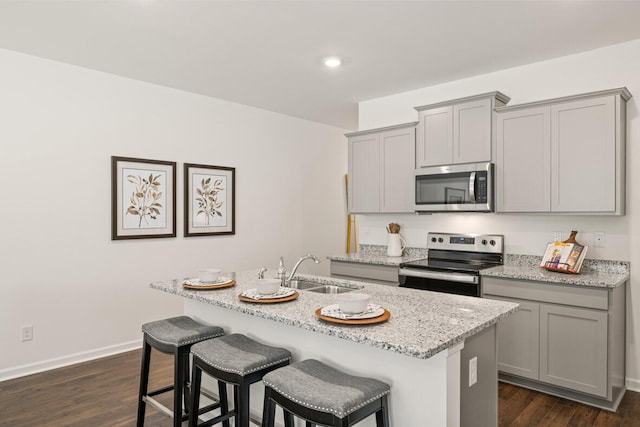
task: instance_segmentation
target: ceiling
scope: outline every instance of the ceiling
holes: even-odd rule
[[[4,1],[0,2],[0,47],[135,79],[257,107],[351,130],[357,130],[357,102],[507,68],[562,56],[640,38],[640,1],[513,0],[507,1],[366,1],[310,0],[288,1],[192,1],[144,0]],[[343,56],[345,64],[338,70],[324,69],[320,60],[329,55]]]

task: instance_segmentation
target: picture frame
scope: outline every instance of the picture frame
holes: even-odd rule
[[[224,235],[235,235],[235,168],[230,167],[184,163],[184,237]]]
[[[464,203],[466,196],[466,190],[462,189],[455,188],[449,187],[445,187],[445,202],[448,204],[459,204]]]
[[[176,237],[176,162],[112,156],[111,161],[112,189],[112,240],[141,239]]]

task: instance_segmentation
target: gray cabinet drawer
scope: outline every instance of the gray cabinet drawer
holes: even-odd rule
[[[331,260],[331,276],[342,276],[357,279],[371,279],[375,281],[398,283],[398,267],[392,266],[347,262]]]
[[[608,289],[600,289],[540,283],[541,282],[530,282],[515,280],[484,277],[482,281],[483,289],[483,295],[490,296],[490,295],[544,302],[604,310],[607,310],[609,306],[609,293]]]

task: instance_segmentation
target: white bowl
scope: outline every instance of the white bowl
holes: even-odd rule
[[[370,295],[359,293],[350,292],[337,295],[338,304],[341,312],[348,314],[357,314],[365,312],[371,299]]]
[[[257,293],[264,295],[268,295],[276,293],[280,287],[281,283],[281,279],[273,279],[266,278],[262,279],[258,279],[254,282],[256,289]]]
[[[220,269],[210,268],[206,268],[198,271],[198,277],[201,282],[206,283],[213,283],[217,282],[220,275],[222,271]]]

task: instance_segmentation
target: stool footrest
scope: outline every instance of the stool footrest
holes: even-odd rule
[[[171,418],[173,418],[173,414],[174,415],[173,411],[168,408],[159,402],[148,395],[147,395],[142,398],[145,403],[149,404],[162,413],[167,416]]]
[[[198,424],[198,427],[202,427],[211,426],[218,423],[229,420],[233,417],[235,417],[236,413],[235,410],[231,410],[233,411],[230,411],[225,414],[220,415],[202,423]],[[212,408],[214,409],[218,408],[216,407],[217,408]]]
[[[172,385],[168,385],[168,386],[149,392],[147,392],[146,396],[156,396],[160,394],[166,393],[166,392],[174,390],[174,386]]]

